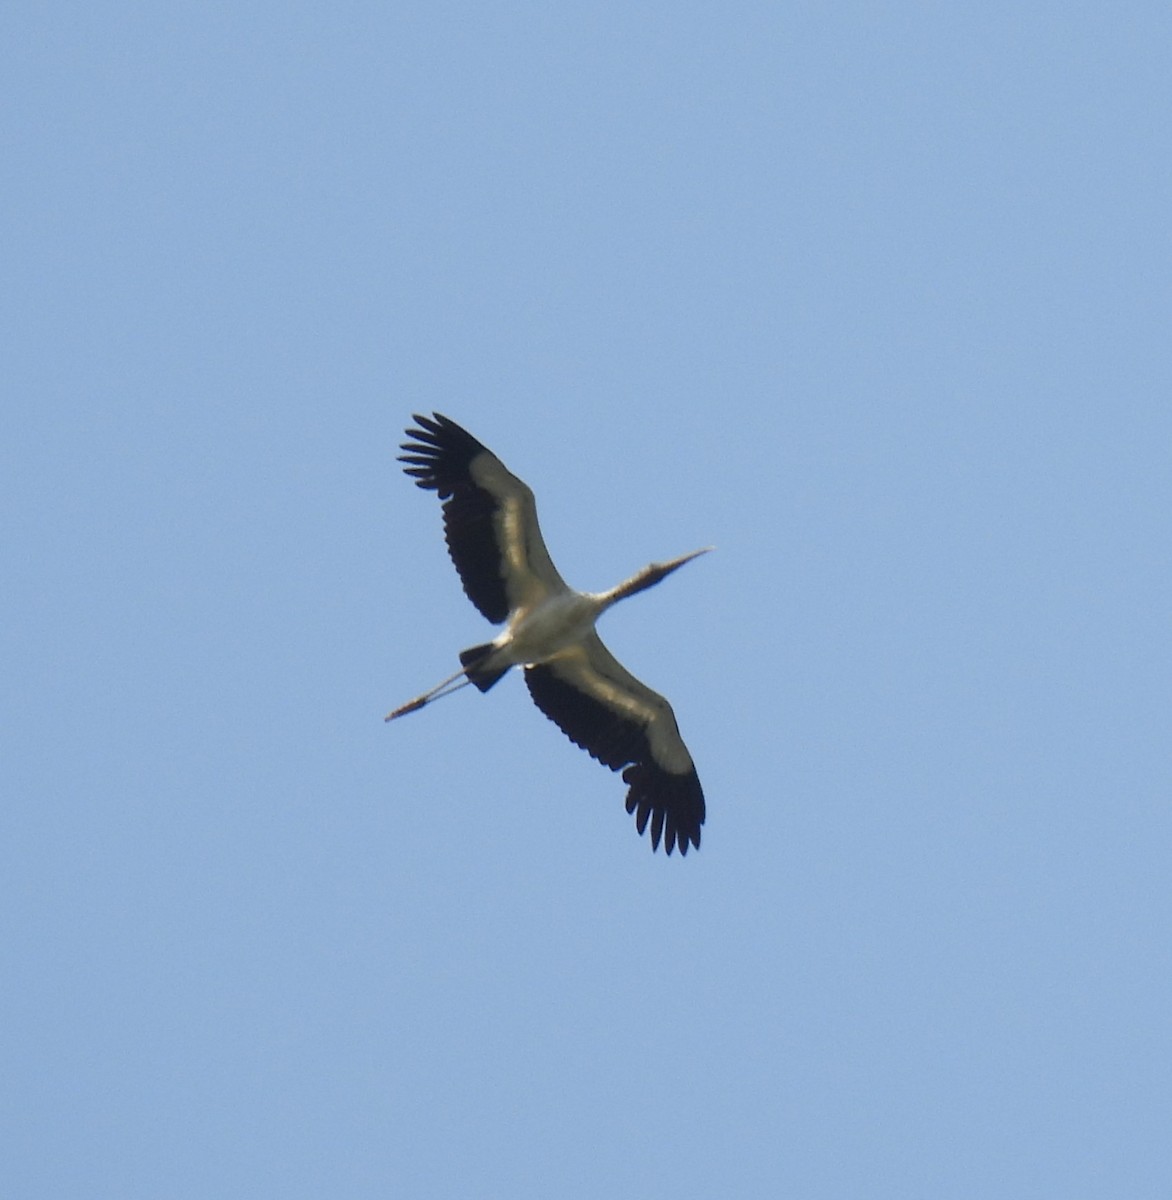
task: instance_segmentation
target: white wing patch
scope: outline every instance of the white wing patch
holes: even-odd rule
[[[494,497],[500,505],[494,521],[497,532],[506,591],[511,609],[532,608],[548,596],[568,589],[553,563],[540,532],[534,495],[526,484],[511,473],[495,455],[487,451],[473,459],[469,472],[474,483]]]
[[[581,645],[562,652],[548,664],[560,676],[627,720],[633,721],[645,729],[652,756],[660,767],[673,774],[686,774],[693,770],[693,761],[679,732],[672,708],[665,698],[642,683],[621,665],[603,644],[597,634],[592,632]]]

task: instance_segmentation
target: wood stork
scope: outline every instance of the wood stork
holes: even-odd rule
[[[576,592],[565,583],[549,556],[538,525],[534,494],[493,453],[455,422],[437,412],[430,418],[416,414],[399,458],[419,487],[436,491],[442,501],[446,544],[467,596],[488,620],[506,627],[494,640],[461,652],[461,671],[387,715],[388,722],[471,683],[485,693],[513,666],[521,665],[534,703],[572,739],[629,784],[626,806],[642,835],[650,821],[652,849],[657,849],[662,835],[667,853],[699,846],[706,807],[699,779],[668,702],[625,670],[604,645],[593,628],[600,614],[618,601],[654,585],[711,546],[662,563],[651,564],[616,587],[602,593]]]

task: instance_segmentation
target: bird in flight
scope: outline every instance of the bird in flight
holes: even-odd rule
[[[699,847],[706,809],[702,787],[668,701],[627,672],[607,649],[594,629],[598,617],[616,602],[652,586],[711,547],[648,566],[609,591],[594,593],[571,590],[554,566],[539,529],[534,493],[479,441],[452,420],[436,412],[430,418],[416,414],[398,460],[420,488],[436,491],[442,503],[447,548],[468,597],[489,621],[506,626],[495,639],[460,653],[461,670],[386,716],[391,722],[471,683],[485,693],[514,666],[522,666],[526,684],[536,705],[573,741],[614,772],[620,770],[628,789],[626,808],[642,835],[650,824],[652,849],[663,840],[667,854]]]

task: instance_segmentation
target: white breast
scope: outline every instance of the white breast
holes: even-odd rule
[[[580,641],[591,628],[598,614],[598,606],[593,597],[581,593],[568,591],[548,597],[532,609],[518,612],[506,631],[505,640],[512,661],[522,664],[540,663],[547,660],[568,646]]]

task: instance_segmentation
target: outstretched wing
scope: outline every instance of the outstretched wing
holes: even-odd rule
[[[432,418],[414,414],[418,427],[409,427],[399,460],[419,487],[436,491],[442,501],[446,544],[467,596],[487,619],[502,624],[514,608],[532,606],[548,595],[568,589],[552,562],[539,530],[534,495],[525,483],[510,473],[496,456],[457,423],[436,412]]]
[[[635,815],[638,832],[643,834],[650,818],[652,847],[657,849],[662,834],[669,856],[676,845],[684,856],[690,845],[699,848],[706,806],[700,782],[668,701],[633,677],[609,652],[594,632],[582,644],[569,648],[548,661],[525,668],[525,681],[537,706],[576,743],[613,771],[623,768],[623,779],[629,786],[625,808]]]

